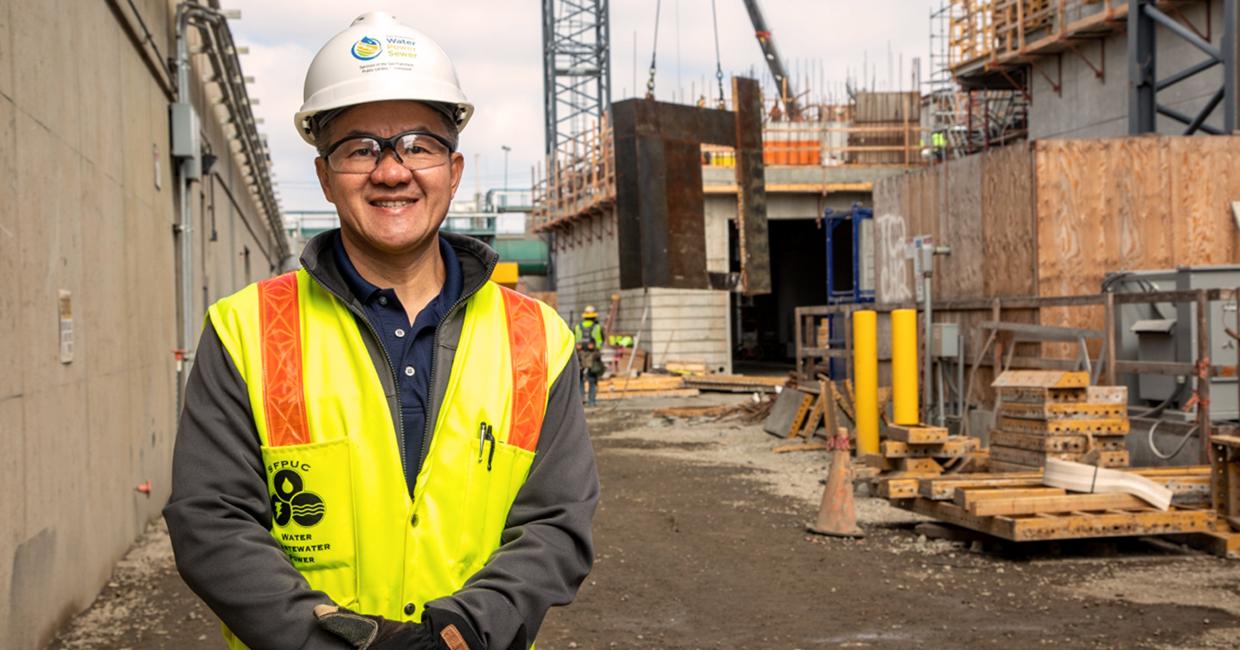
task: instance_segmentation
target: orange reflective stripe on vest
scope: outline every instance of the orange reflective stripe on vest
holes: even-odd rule
[[[258,282],[262,334],[264,401],[270,446],[306,444],[310,441],[304,398],[297,278],[295,272]],[[512,422],[508,443],[531,452],[536,450],[544,415],[547,390],[546,383],[548,369],[545,326],[537,301],[505,287],[502,291],[508,328],[513,381]]]
[[[307,444],[310,438],[304,397],[297,273],[287,273],[258,283],[259,307],[261,323],[262,343],[264,407],[270,446]]]
[[[535,452],[545,412],[547,371],[547,352],[545,328],[540,308],[536,301],[515,291],[503,287],[502,291],[508,328],[513,379],[513,393],[511,423],[508,443],[531,452]]]

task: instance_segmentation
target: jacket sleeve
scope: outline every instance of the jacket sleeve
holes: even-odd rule
[[[506,522],[501,545],[486,565],[466,582],[465,586],[452,596],[427,603],[429,607],[449,609],[468,618],[488,650],[527,650],[532,644],[550,606],[570,604],[594,561],[591,526],[599,495],[599,484],[592,446],[587,432],[578,379],[580,372],[575,355],[570,355],[567,365],[553,384],[534,460],[528,478],[517,495]]]
[[[174,450],[172,495],[163,513],[167,522],[178,570],[187,584],[240,640],[255,650],[289,648],[333,649],[350,647],[341,640],[319,629],[312,612],[314,605],[332,602],[324,593],[312,590],[279,548],[270,533],[271,515],[258,435],[252,418],[246,386],[211,324],[207,323],[189,379]]]

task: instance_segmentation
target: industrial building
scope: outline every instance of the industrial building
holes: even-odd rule
[[[65,617],[88,606],[112,573],[115,564],[168,500],[182,367],[192,356],[206,306],[251,282],[281,271],[290,259],[264,141],[255,122],[241,68],[244,53],[234,44],[218,2],[190,5],[167,0],[99,2],[14,1],[0,4],[0,165],[7,182],[0,183],[0,361],[0,491],[0,636],[10,648],[42,648]],[[182,158],[172,135],[201,142],[201,157]],[[192,115],[185,125],[172,125],[172,117]]]

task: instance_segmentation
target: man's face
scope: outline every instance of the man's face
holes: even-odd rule
[[[455,152],[441,165],[412,172],[397,161],[390,148],[384,152],[378,164],[370,174],[333,172],[322,157],[316,159],[316,169],[325,198],[336,206],[345,236],[351,243],[378,255],[399,255],[414,251],[432,242],[462,177],[463,155]],[[410,101],[385,101],[360,105],[349,109],[330,122],[319,142],[328,146],[351,135],[371,135],[384,138],[412,130],[428,131],[443,137],[448,137],[441,115],[426,105]]]

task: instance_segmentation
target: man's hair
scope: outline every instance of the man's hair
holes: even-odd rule
[[[448,140],[451,151],[456,152],[459,142],[459,129],[456,119],[457,109],[455,105],[439,102],[419,102],[433,109],[439,117],[444,130],[443,136]],[[349,106],[323,111],[317,114],[311,119],[311,131],[315,141],[315,146],[321,156],[331,143],[325,140],[327,125],[353,106]]]

